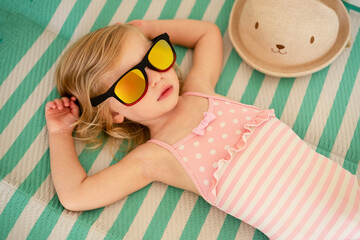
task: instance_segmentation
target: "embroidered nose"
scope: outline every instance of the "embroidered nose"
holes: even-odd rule
[[[280,50],[285,48],[286,47],[280,44],[277,44],[276,47]]]

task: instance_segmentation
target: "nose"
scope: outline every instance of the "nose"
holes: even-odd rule
[[[285,46],[280,44],[277,44],[276,47],[280,50],[285,48]]]
[[[147,68],[146,66],[145,71],[147,75],[149,84],[151,87],[155,87],[157,83],[158,83],[160,79],[161,81],[161,73],[148,67]]]

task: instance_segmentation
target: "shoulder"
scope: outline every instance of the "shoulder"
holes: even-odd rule
[[[140,160],[143,168],[147,176],[155,181],[159,180],[158,179],[158,175],[166,172],[170,171],[174,156],[173,158],[172,154],[168,150],[160,146],[149,142],[147,142],[137,147],[129,153],[132,157]]]
[[[141,162],[146,162],[153,161],[158,158],[161,157],[161,151],[160,147],[154,144],[147,142],[138,146],[134,149],[127,155],[132,155],[132,158],[140,159],[143,161]]]
[[[138,146],[130,152],[135,156],[140,156],[148,158],[153,159],[153,156],[158,156],[164,151],[161,151],[163,148],[156,144],[150,142],[146,142]]]

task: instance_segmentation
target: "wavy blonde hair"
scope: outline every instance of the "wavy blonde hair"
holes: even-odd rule
[[[131,32],[138,33],[146,39],[142,32],[132,25],[126,24],[116,24],[99,29],[84,36],[72,45],[63,55],[57,67],[56,74],[56,80],[57,88],[61,96],[76,96],[80,109],[80,116],[78,120],[75,124],[75,137],[87,143],[92,148],[100,147],[104,141],[103,131],[108,136],[112,137],[114,145],[115,143],[119,144],[117,140],[130,140],[125,144],[127,152],[150,138],[150,133],[148,128],[140,124],[127,119],[121,124],[114,123],[112,114],[106,101],[96,107],[92,107],[90,99],[106,91],[106,87],[101,81],[103,77],[113,66],[116,61],[120,60],[127,40]],[[180,80],[181,78],[179,68],[174,66]]]

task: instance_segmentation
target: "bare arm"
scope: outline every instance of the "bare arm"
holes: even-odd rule
[[[164,32],[168,33],[171,41],[175,44],[181,45],[185,47],[194,49],[192,67],[188,75],[185,80],[184,91],[200,91],[209,93],[213,93],[221,72],[223,55],[223,47],[221,34],[218,28],[215,24],[207,22],[194,20],[155,20],[151,21],[135,20],[130,23],[140,28],[150,39]]]
[[[58,99],[48,103],[45,112],[49,134],[50,158],[52,177],[56,191],[63,206],[70,210],[77,211],[88,210],[108,205],[121,199],[149,184],[152,181],[146,176],[144,168],[144,161],[138,157],[135,150],[124,158],[119,162],[93,175],[88,177],[85,171],[81,165],[76,154],[74,142],[71,134],[73,129],[70,124],[74,123],[78,114],[78,109],[74,102],[64,98],[62,100]]]

